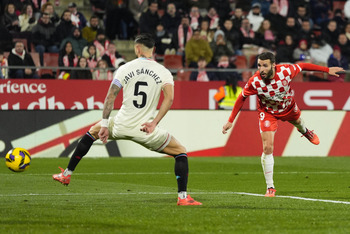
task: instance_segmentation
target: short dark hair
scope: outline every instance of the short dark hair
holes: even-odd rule
[[[147,47],[148,48],[153,48],[155,44],[155,41],[152,35],[147,33],[143,33],[138,35],[137,35],[135,39],[135,43],[137,44],[141,44]]]
[[[153,0],[149,2],[149,6],[152,4],[157,4],[159,3],[155,0]]]
[[[269,59],[271,63],[271,64],[276,62],[275,55],[271,52],[264,52],[258,55],[258,59],[263,60],[267,60]]]
[[[13,43],[14,47],[18,44],[20,43],[21,44],[24,46],[24,45],[23,41],[16,41]]]
[[[198,63],[200,61],[206,61],[206,58],[204,56],[200,56],[198,59]]]
[[[46,12],[42,12],[40,17],[47,16],[49,16],[49,13]]]
[[[96,15],[94,14],[90,17],[90,21],[92,19],[97,19],[95,18],[99,19],[100,18]]]

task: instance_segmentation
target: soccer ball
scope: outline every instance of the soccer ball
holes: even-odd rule
[[[20,172],[24,171],[28,169],[30,165],[31,159],[30,153],[25,149],[21,148],[14,148],[7,153],[5,158],[6,162],[6,166],[11,170],[15,172]]]

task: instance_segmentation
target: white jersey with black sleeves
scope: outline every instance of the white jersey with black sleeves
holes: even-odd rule
[[[162,65],[153,60],[141,57],[133,60],[120,67],[115,73],[112,83],[123,89],[123,101],[120,109],[114,119],[114,123],[117,125],[129,128],[134,128],[146,122],[150,122],[154,119],[156,110],[158,105],[161,91],[165,85],[174,85],[173,77],[169,70],[168,70]]]

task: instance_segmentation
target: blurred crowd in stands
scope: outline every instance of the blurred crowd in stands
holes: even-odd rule
[[[166,59],[175,58],[181,61],[179,68],[197,68],[188,75],[187,80],[205,81],[234,79],[247,81],[244,72],[231,72],[236,68],[241,69],[254,68],[256,55],[264,51],[270,51],[276,54],[277,63],[309,62],[326,66],[340,66],[348,71],[350,59],[350,1],[320,0],[173,0],[90,0],[91,17],[87,20],[74,1],[63,7],[58,0],[2,0],[0,4],[0,66],[53,66],[50,59],[46,56],[57,57],[56,62],[61,69],[55,74],[34,69],[0,69],[0,78],[44,78],[77,79],[111,80],[113,71],[126,62],[125,57],[118,52],[115,45],[122,40],[132,40],[139,33],[152,33],[156,40],[155,59],[166,64]],[[342,74],[340,78],[328,77],[327,81],[346,81],[346,75]],[[57,5],[64,9],[60,17],[56,12]],[[314,77],[309,80],[325,80],[318,77]],[[227,71],[216,72],[221,69],[231,69]],[[79,70],[72,67],[84,68]]]

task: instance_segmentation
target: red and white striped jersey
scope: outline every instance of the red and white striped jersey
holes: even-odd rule
[[[294,104],[294,93],[290,86],[291,81],[297,74],[303,70],[308,70],[328,72],[328,68],[312,64],[304,63],[297,64],[282,64],[276,65],[275,69],[275,76],[270,80],[270,83],[265,83],[261,77],[259,70],[249,79],[244,88],[242,93],[243,97],[245,97],[256,94],[258,98],[258,109],[264,111],[274,114],[280,113],[288,109],[290,105]]]

